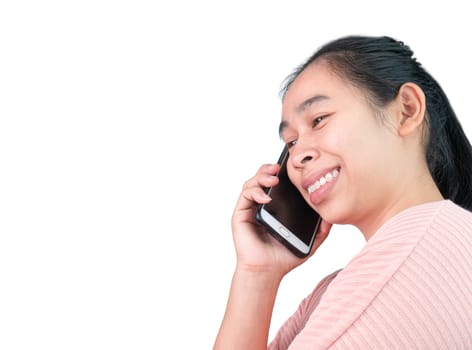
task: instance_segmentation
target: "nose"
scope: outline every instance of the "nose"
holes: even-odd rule
[[[296,168],[300,168],[304,166],[313,161],[318,159],[320,155],[318,150],[312,145],[304,145],[298,142],[295,144],[290,151],[292,158],[293,166]]]

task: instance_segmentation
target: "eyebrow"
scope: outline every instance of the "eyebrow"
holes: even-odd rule
[[[315,95],[305,100],[297,106],[295,110],[297,114],[303,113],[306,109],[313,105],[313,104],[321,102],[321,101],[329,99],[329,97],[325,95]],[[288,127],[288,123],[286,121],[282,121],[279,125],[279,136],[281,137],[284,130]]]
[[[298,113],[302,113],[303,112],[309,107],[314,104],[324,100],[329,99],[329,97],[324,95],[316,95],[309,98],[304,101],[296,108],[296,112]]]

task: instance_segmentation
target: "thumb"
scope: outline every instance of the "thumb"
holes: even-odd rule
[[[315,238],[314,245],[314,250],[316,250],[324,241],[328,236],[331,228],[332,224],[327,222],[324,220],[322,220]]]

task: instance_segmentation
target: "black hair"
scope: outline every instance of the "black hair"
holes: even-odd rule
[[[305,62],[284,80],[281,91],[282,100],[293,82],[311,63],[322,58],[335,74],[350,81],[353,85],[367,92],[368,99],[374,106],[383,107],[395,99],[401,86],[407,82],[415,83],[422,89],[426,97],[426,116],[427,136],[425,153],[429,170],[443,197],[452,201],[464,208],[472,211],[472,147],[445,93],[438,83],[415,58],[412,50],[405,44],[390,37],[346,36],[330,42],[321,47]]]

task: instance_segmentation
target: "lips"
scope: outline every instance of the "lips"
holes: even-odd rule
[[[339,174],[339,168],[335,168],[335,169],[330,170],[316,180],[312,184],[307,187],[308,193],[311,194],[334,180]]]

